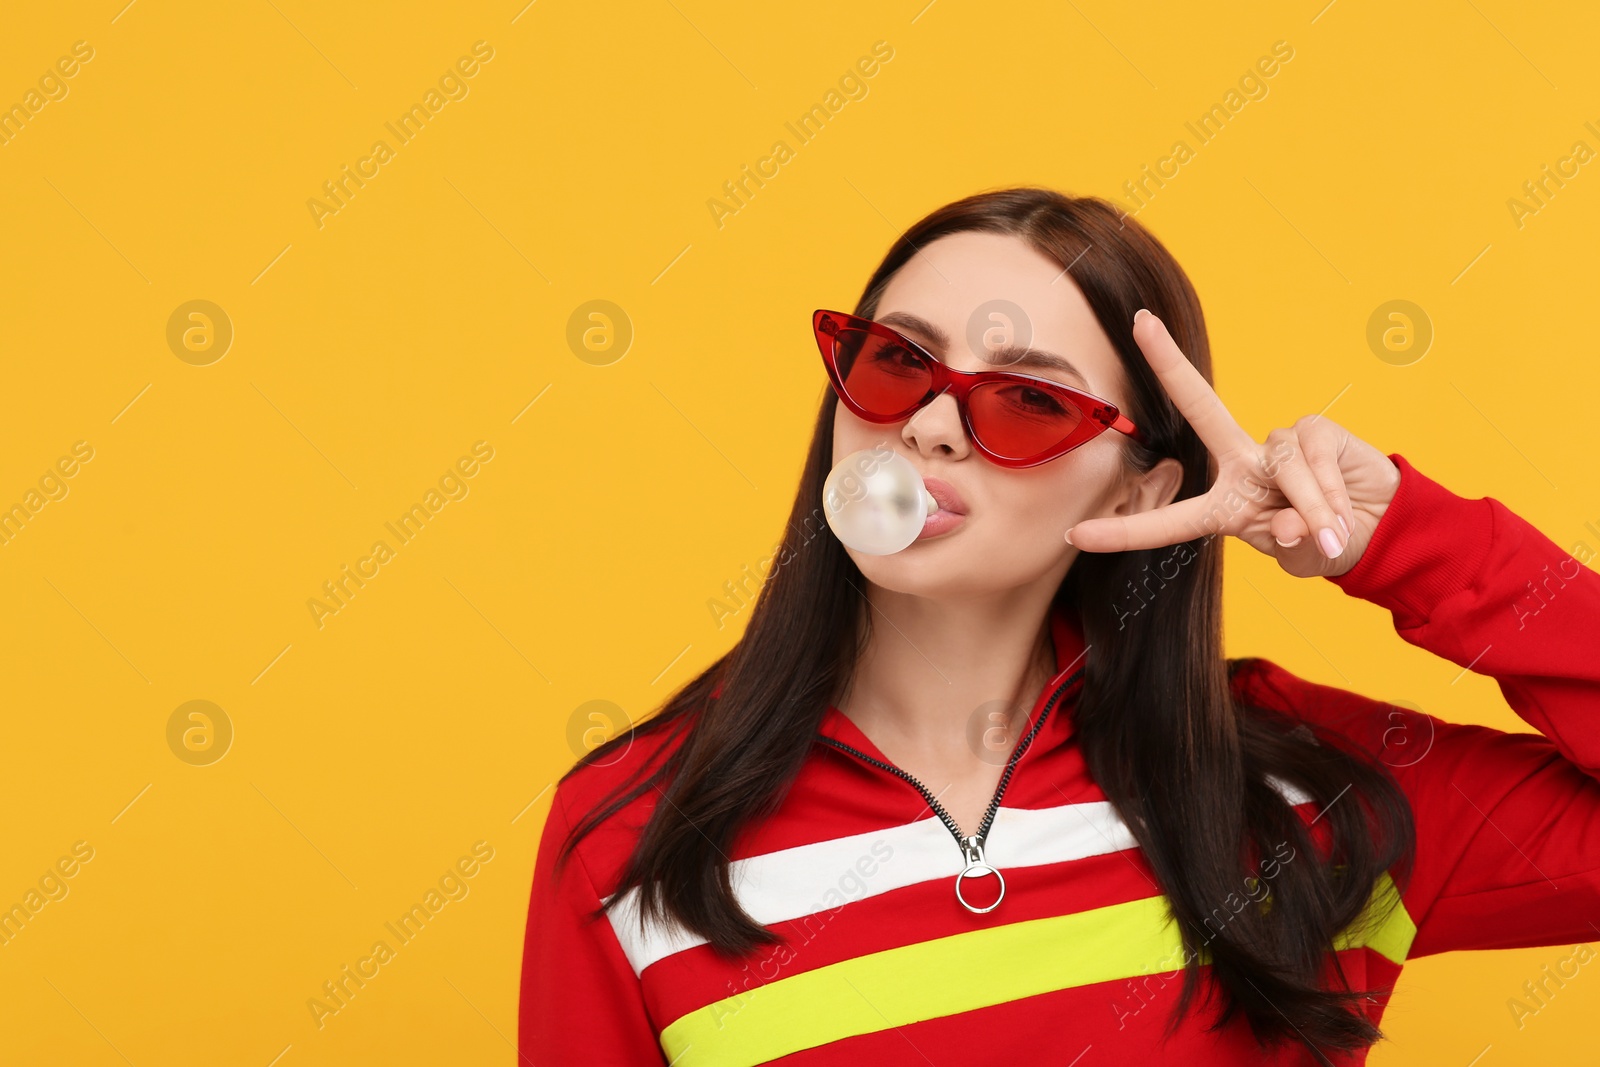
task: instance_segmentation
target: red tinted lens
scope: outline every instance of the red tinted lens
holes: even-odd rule
[[[846,328],[835,333],[835,363],[847,397],[855,405],[871,415],[890,418],[908,411],[924,398],[931,387],[932,372],[922,355],[896,340],[863,330]]]
[[[974,435],[991,451],[1011,459],[1029,459],[1086,430],[1084,411],[1063,394],[1020,381],[995,381],[978,385],[967,395]]]

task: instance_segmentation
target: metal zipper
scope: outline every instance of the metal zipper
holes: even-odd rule
[[[999,870],[986,862],[984,851],[986,839],[1016,765],[1044,724],[1054,706],[1069,686],[1083,675],[1086,668],[1080,668],[1057,687],[1037,719],[1011,755],[977,832],[969,836],[963,836],[959,826],[927,788],[909,772],[828,736],[819,735],[817,739],[903,778],[919,791],[929,806],[952,834],[961,850],[966,865],[956,879],[955,892],[960,904],[974,914],[984,914],[996,908],[1004,897],[1005,881]],[[994,902],[985,907],[977,907],[967,901],[962,894],[962,880],[969,877],[978,877],[992,873],[998,880],[1000,891]]]

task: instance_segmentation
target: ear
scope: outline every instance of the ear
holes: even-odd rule
[[[1155,509],[1171,503],[1181,489],[1184,472],[1181,462],[1171,457],[1165,457],[1149,470],[1130,483],[1122,500],[1115,509],[1116,515],[1127,515]]]

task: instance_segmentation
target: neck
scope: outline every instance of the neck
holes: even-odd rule
[[[870,585],[862,612],[870,614],[869,637],[836,707],[877,743],[926,761],[965,761],[974,755],[973,745],[995,744],[994,727],[1008,727],[1003,737],[1011,743],[1056,666],[1049,622],[1051,590],[1017,589],[979,599],[937,600],[902,594]]]

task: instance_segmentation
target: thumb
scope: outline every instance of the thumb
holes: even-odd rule
[[[1294,508],[1284,508],[1277,511],[1269,522],[1269,530],[1280,547],[1287,548],[1297,547],[1310,531],[1310,526]]]

